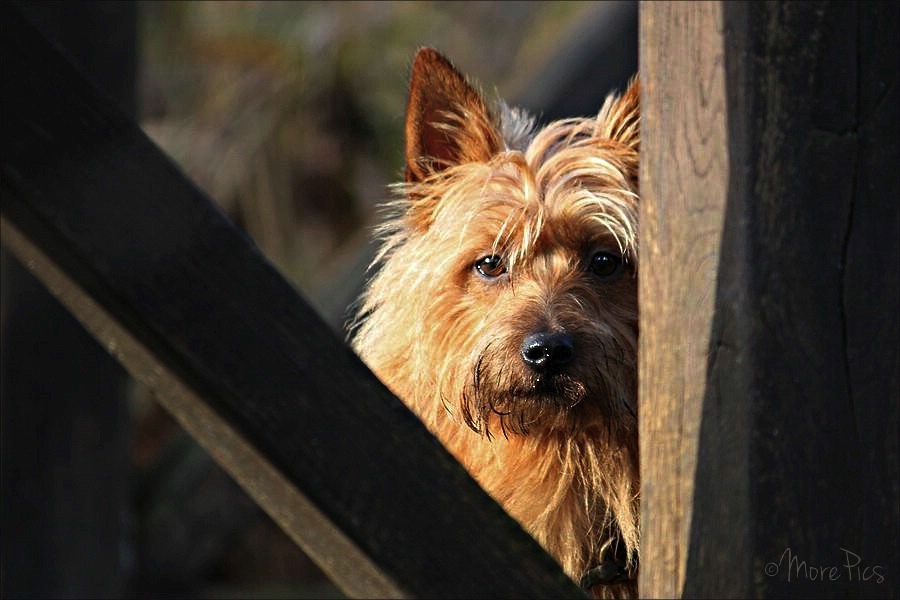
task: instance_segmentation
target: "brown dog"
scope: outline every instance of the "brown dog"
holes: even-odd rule
[[[396,186],[395,216],[384,225],[379,269],[365,292],[355,326],[354,347],[372,369],[411,408],[497,501],[558,560],[568,574],[600,596],[634,596],[639,535],[637,423],[636,419],[639,91],[635,82],[621,98],[608,97],[596,118],[566,119],[535,130],[531,117],[502,103],[490,108],[480,93],[439,53],[425,48],[417,53],[412,72],[406,120],[406,181]]]

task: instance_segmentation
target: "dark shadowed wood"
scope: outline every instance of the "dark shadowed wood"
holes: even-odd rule
[[[899,565],[897,541],[900,537],[898,455],[898,163],[898,47],[900,14],[897,3],[725,3],[641,5],[641,58],[644,81],[643,164],[641,414],[643,501],[642,595],[670,597],[897,597]],[[718,207],[721,233],[700,231],[710,205]],[[717,270],[702,258],[712,237],[720,239]],[[714,312],[707,296],[714,285]]]
[[[56,598],[60,597],[117,598],[126,594],[128,578],[134,568],[134,552],[129,535],[129,479],[127,374],[79,323],[27,270],[5,250],[0,257],[0,290],[3,315],[0,330],[0,591],[0,598]],[[129,2],[114,3],[91,0],[74,7],[59,2],[26,2],[18,4],[45,34],[59,44],[84,75],[129,114],[136,114],[137,6]]]
[[[580,591],[536,543],[490,499],[415,418],[334,335],[255,248],[133,125],[88,85],[6,5],[0,11],[5,26],[0,45],[8,86],[0,98],[0,197],[3,219],[3,241],[139,380],[150,387],[186,428],[347,593],[358,596],[479,597],[577,597]]]

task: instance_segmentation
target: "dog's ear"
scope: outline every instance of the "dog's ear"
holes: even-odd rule
[[[406,181],[410,183],[421,181],[429,175],[451,166],[473,162],[486,161],[501,148],[501,138],[482,96],[450,62],[434,49],[421,48],[416,55],[412,69],[405,127]]]
[[[640,104],[640,87],[638,77],[634,76],[624,94],[617,97],[611,96],[607,98],[598,116],[598,134],[602,137],[616,142],[639,152]]]
[[[612,95],[607,98],[597,117],[597,127],[595,134],[600,138],[612,142],[614,147],[620,149],[620,156],[628,165],[629,175],[636,183],[638,176],[638,160],[640,148],[640,90],[639,79],[635,75],[624,93],[617,97]]]

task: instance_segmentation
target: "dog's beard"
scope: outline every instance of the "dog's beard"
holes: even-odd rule
[[[636,415],[633,404],[636,371],[634,361],[619,341],[611,337],[597,337],[589,342],[592,349],[580,358],[580,364],[559,373],[536,373],[525,367],[518,355],[518,346],[498,339],[490,341],[477,353],[460,394],[459,409],[465,424],[476,432],[491,436],[499,431],[503,435],[527,435],[534,432],[556,430],[566,432],[580,426],[601,425],[608,429],[615,427],[617,419],[626,414],[633,419]]]

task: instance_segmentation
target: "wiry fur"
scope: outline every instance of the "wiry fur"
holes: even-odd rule
[[[406,402],[487,490],[577,579],[602,560],[618,555],[634,574],[638,552],[638,483],[636,402],[637,310],[636,292],[637,244],[638,87],[634,83],[622,98],[608,98],[596,118],[566,119],[534,132],[531,117],[501,105],[497,116],[442,57],[425,48],[416,59],[407,116],[407,182],[397,185],[392,218],[380,229],[384,242],[376,261],[382,265],[363,295],[353,345],[378,376]],[[541,380],[522,363],[521,340],[536,330],[564,330],[573,334],[577,354],[569,370],[550,381]],[[598,249],[621,254],[628,265],[619,277],[600,281],[585,265]],[[480,257],[502,255],[508,274],[493,281],[477,276],[472,266]],[[630,595],[636,591],[634,584],[594,588],[602,596]]]

